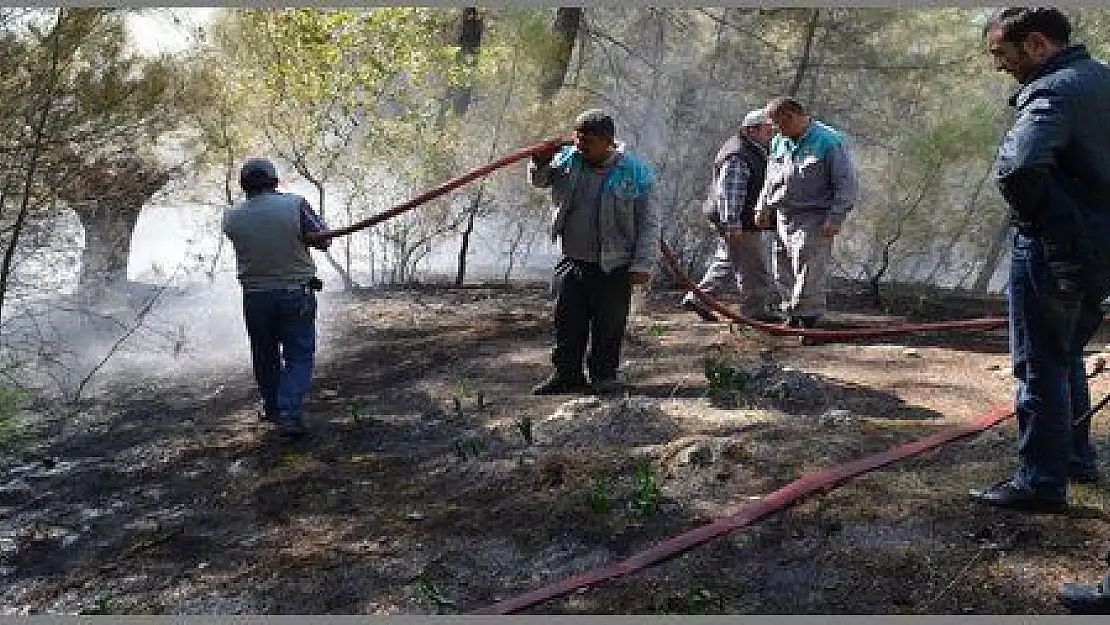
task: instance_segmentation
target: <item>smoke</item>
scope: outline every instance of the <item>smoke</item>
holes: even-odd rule
[[[34,262],[26,263],[19,282],[28,286],[6,304],[0,324],[0,374],[8,383],[36,390],[41,396],[62,400],[103,396],[122,387],[156,389],[172,381],[175,387],[185,381],[208,385],[234,379],[253,386],[248,338],[243,323],[241,290],[235,278],[234,252],[220,231],[222,203],[202,200],[219,196],[218,189],[201,186],[162,197],[144,208],[134,229],[128,267],[128,282],[89,295],[75,289],[84,237],[79,222],[70,215],[54,221],[54,243],[36,247]],[[502,238],[505,224],[495,217],[478,222],[468,262],[468,280],[500,279],[507,264]],[[314,250],[317,269],[326,286],[319,295],[320,325],[328,331],[318,333],[321,357],[327,358],[328,342],[344,335],[341,307],[329,304],[342,283],[330,263]],[[417,267],[422,279],[454,277],[458,238],[447,235]],[[528,258],[517,258],[513,279],[547,278],[557,253],[543,237]],[[304,193],[309,189],[289,188]]]

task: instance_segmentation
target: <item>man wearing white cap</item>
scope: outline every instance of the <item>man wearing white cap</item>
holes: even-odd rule
[[[741,315],[767,320],[768,297],[774,292],[773,282],[767,270],[762,233],[756,229],[753,209],[763,185],[767,161],[767,148],[773,135],[773,128],[763,108],[749,112],[743,119],[739,133],[730,137],[720,149],[714,161],[714,171],[703,207],[703,212],[720,235],[718,249],[698,287],[710,294],[717,291],[730,279],[739,291]],[[686,292],[681,305],[707,321],[714,321],[717,317],[691,292]]]

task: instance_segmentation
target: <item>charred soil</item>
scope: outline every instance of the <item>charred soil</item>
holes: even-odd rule
[[[613,563],[661,540],[732,513],[806,473],[961,424],[1012,397],[1005,332],[924,335],[856,344],[806,345],[723,323],[706,323],[676,306],[680,293],[661,291],[638,295],[621,366],[628,390],[620,396],[531,396],[528,388],[548,372],[551,302],[542,286],[450,288],[427,286],[330,295],[321,303],[321,352],[306,417],[312,435],[292,444],[277,438],[259,418],[247,362],[210,374],[156,383],[134,379],[36,428],[36,443],[7,459],[0,488],[0,604],[6,613],[455,613],[471,611],[588,569]],[[1110,509],[1106,485],[1074,485],[1067,515],[1027,515],[983,509],[968,501],[966,489],[1003,478],[1013,469],[1014,425],[1007,423],[987,433],[873,472],[649,569],[534,607],[533,613],[1060,613],[1052,595],[1060,581],[1093,579],[1101,571]],[[863,293],[841,284],[830,321],[843,326],[973,317],[1003,312],[1000,301],[953,294],[908,292],[891,295],[881,310]],[[1107,417],[1094,419],[1103,454]],[[1102,378],[1091,385],[1096,400],[1110,390]]]

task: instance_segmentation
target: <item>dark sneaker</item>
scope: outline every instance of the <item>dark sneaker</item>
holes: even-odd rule
[[[781,316],[765,310],[761,310],[753,312],[741,311],[741,315],[761,322],[773,324],[783,324],[783,319]]]
[[[1069,471],[1069,479],[1074,482],[1081,484],[1096,484],[1100,482],[1100,475],[1097,467],[1092,467],[1088,468],[1071,468]]]
[[[300,416],[288,414],[279,414],[274,421],[277,426],[278,433],[289,438],[298,438],[305,435],[307,431]]]
[[[1066,500],[1046,497],[1038,494],[1031,489],[1017,485],[1011,480],[1006,480],[985,489],[973,489],[969,493],[972,500],[983,504],[1006,509],[1027,512],[1061,513],[1066,510],[1067,504]]]
[[[590,388],[584,376],[567,376],[559,373],[555,373],[532,388],[533,395],[546,395],[565,394],[583,392]]]
[[[599,395],[615,395],[621,393],[624,389],[624,385],[616,378],[605,378],[592,382],[592,390]]]
[[[1110,614],[1110,575],[1108,579],[1099,584],[1092,586],[1070,583],[1063,584],[1058,591],[1058,601],[1074,614],[1092,614],[1105,615]]]
[[[685,300],[681,303],[681,307],[688,311],[695,313],[704,321],[711,322],[716,322],[718,319],[716,315],[707,307],[694,300]]]
[[[802,315],[794,316],[792,315],[787,317],[786,324],[790,327],[805,329],[813,329],[817,327],[820,319],[820,316],[808,315]]]

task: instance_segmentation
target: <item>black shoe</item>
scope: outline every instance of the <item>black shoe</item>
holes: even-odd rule
[[[615,395],[621,393],[624,389],[623,384],[616,378],[606,378],[597,380],[592,382],[592,390],[599,395]]]
[[[1100,481],[1100,475],[1097,468],[1091,468],[1087,469],[1071,469],[1069,472],[1069,479],[1074,482],[1080,484],[1098,484]]]
[[[1110,590],[1104,582],[1094,586],[1089,586],[1071,583],[1066,583],[1061,586],[1058,592],[1058,601],[1074,614],[1096,614],[1103,615],[1110,614]]]
[[[304,425],[302,419],[299,415],[289,414],[280,414],[273,420],[277,427],[278,434],[288,438],[300,438],[307,434],[307,430]]]
[[[811,315],[797,316],[787,316],[786,323],[789,327],[804,329],[813,329],[817,327],[820,317]]]
[[[574,393],[582,392],[590,389],[584,376],[571,377],[559,373],[555,373],[532,388],[533,395],[548,395]]]
[[[703,321],[712,322],[716,322],[718,319],[714,313],[704,305],[692,300],[684,300],[680,306],[685,309],[698,315]]]
[[[1065,511],[1067,506],[1066,500],[1049,498],[1038,495],[1030,489],[1016,485],[1012,480],[1006,480],[985,489],[972,489],[969,493],[972,500],[983,504],[1006,509],[1028,512],[1061,513]]]

